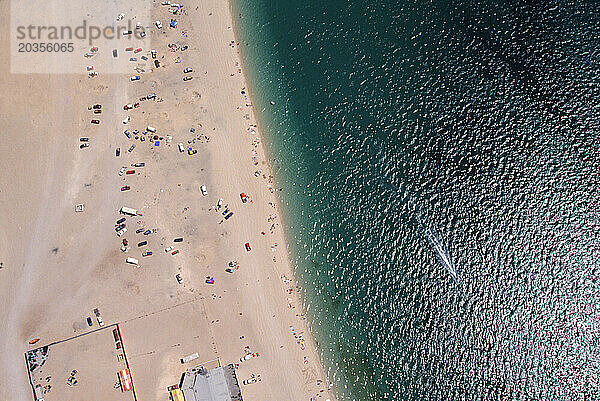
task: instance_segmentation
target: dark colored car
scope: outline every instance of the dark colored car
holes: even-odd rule
[[[174,242],[183,242],[183,237],[179,237],[181,238],[176,238],[175,237]]]
[[[142,228],[140,228],[136,230],[136,233],[140,233],[144,231],[146,229]]]
[[[142,241],[138,243],[137,246],[140,247],[147,245],[149,243],[146,241]]]
[[[230,218],[232,215],[233,217],[233,212],[231,212],[224,217],[225,219],[226,220]]]
[[[121,191],[126,191],[130,190],[130,186],[123,186],[122,188],[121,186]]]
[[[158,59],[157,61],[155,58],[154,63],[156,68],[159,68],[160,64]]]
[[[148,229],[149,230],[147,230],[143,233],[144,235],[148,235],[152,233],[152,231]]]
[[[91,107],[94,109],[101,109],[102,107],[102,105],[100,104],[96,104]]]
[[[116,157],[119,157],[121,152],[120,147],[118,149],[117,147],[115,153]]]
[[[91,122],[93,124],[100,124],[100,120],[94,119],[92,119]]]
[[[88,147],[89,147],[89,143],[85,142],[87,143],[83,143],[80,145],[80,149],[82,149]]]
[[[122,223],[126,221],[126,218],[124,217],[122,218],[121,218],[118,220],[116,222],[117,225]]]
[[[247,252],[251,251],[251,248],[250,243],[245,243],[245,247],[246,251],[249,251]]]
[[[87,322],[88,326],[91,326],[89,327],[93,326],[93,322],[91,318],[92,317],[87,317]]]

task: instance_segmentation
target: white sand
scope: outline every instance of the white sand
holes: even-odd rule
[[[259,373],[262,381],[241,388],[245,400],[285,400],[334,399],[317,379],[326,381],[294,291],[289,294],[281,276],[293,277],[280,225],[270,234],[269,216],[279,212],[269,204],[277,201],[267,188],[267,179],[253,175],[260,168],[268,178],[269,168],[261,145],[252,146],[257,135],[248,131],[255,118],[240,92],[248,87],[235,64],[240,62],[236,47],[229,46],[234,37],[228,4],[218,0],[186,2],[187,15],[178,16],[179,29],[150,33],[162,67],[151,72],[148,64],[140,82],[130,83],[127,75],[102,75],[91,79],[83,75],[10,75],[5,64],[0,71],[0,106],[2,123],[0,201],[0,260],[5,266],[0,271],[0,366],[0,399],[32,400],[23,355],[31,338],[40,338],[39,346],[86,331],[85,318],[98,306],[106,323],[122,322],[126,347],[132,347],[131,367],[138,396],[144,400],[167,400],[166,386],[178,382],[185,367],[178,362],[185,352],[196,349],[204,358],[217,357],[224,363],[239,362],[246,346],[261,355],[241,364],[237,374],[240,380]],[[127,218],[130,252],[123,254],[113,226],[122,205],[140,208],[144,217]],[[122,133],[124,128],[143,130],[148,124],[158,128],[158,135],[172,135],[173,142],[153,148],[151,143],[129,140]],[[208,136],[211,141],[193,144],[198,153],[192,156],[177,151],[177,142],[186,143],[196,135]],[[121,106],[154,91],[164,102],[145,101],[139,109],[124,112]],[[102,103],[101,126],[90,126],[91,113],[87,105]],[[222,215],[213,209],[220,197],[235,215],[219,225]],[[134,175],[117,176],[120,167],[143,161],[147,164]],[[177,236],[185,237],[176,256],[163,252]],[[144,238],[155,255],[144,259],[136,244]],[[174,42],[191,46],[186,52],[170,53],[166,44]],[[153,13],[167,25],[168,13],[157,1]],[[159,230],[148,237],[134,232],[141,225]],[[142,260],[138,270],[124,263],[126,255]],[[184,67],[194,67],[193,81],[182,82]],[[7,2],[0,3],[1,25],[7,25]],[[229,260],[237,260],[241,266],[232,274],[225,272]],[[78,137],[91,137],[91,147],[80,150]],[[304,334],[304,351],[289,328]],[[75,203],[86,203],[85,213],[74,213]],[[246,192],[253,201],[242,205],[239,193]],[[185,284],[177,285],[174,275],[180,272]],[[198,187],[206,184],[209,196],[202,196]],[[252,163],[252,150],[256,150],[259,166]],[[126,127],[120,121],[128,114],[132,119]],[[205,284],[205,276],[213,276],[216,284]],[[127,193],[118,191],[124,184],[132,187]],[[121,157],[115,158],[114,147],[121,147]],[[168,309],[168,325],[160,312]],[[252,252],[244,251],[245,242],[251,243]],[[126,151],[133,142],[137,147],[131,154]],[[188,32],[188,39],[181,36],[181,27]],[[0,45],[7,50],[5,34]],[[198,331],[197,337],[185,334]],[[176,307],[185,303],[194,307]]]

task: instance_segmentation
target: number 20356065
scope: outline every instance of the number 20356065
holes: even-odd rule
[[[32,42],[34,43],[26,42],[18,42],[18,52],[38,53],[49,53],[70,52],[74,52],[74,47],[73,43],[44,43]]]

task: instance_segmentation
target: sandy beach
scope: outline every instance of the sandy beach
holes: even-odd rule
[[[98,329],[96,319],[90,328],[85,319],[98,307],[105,325],[120,324],[137,401],[169,400],[167,387],[179,381],[183,372],[196,364],[217,359],[223,364],[237,363],[239,381],[253,377],[261,379],[241,387],[244,400],[334,400],[299,302],[279,215],[273,184],[242,68],[228,2],[212,0],[187,2],[175,18],[160,2],[152,3],[152,18],[163,22],[163,28],[147,27],[157,59],[148,54],[139,81],[131,81],[130,75],[101,73],[90,79],[87,74],[11,75],[7,65],[0,65],[2,123],[0,201],[0,263],[0,321],[0,364],[4,373],[0,381],[0,400],[32,400],[33,396],[24,357],[26,350]],[[114,374],[103,381],[104,369],[74,355],[64,357],[64,371],[44,382],[47,400],[121,400],[123,394],[113,389]],[[121,206],[136,208],[140,215],[126,218],[127,232],[120,238],[114,233]],[[65,384],[70,369],[80,370],[82,377],[76,389]],[[8,26],[8,2],[0,2],[1,26]],[[123,130],[146,130],[151,125],[157,132],[126,137]],[[199,358],[183,365],[179,359],[197,351]],[[103,113],[95,115],[88,107],[101,103]],[[125,263],[127,256],[139,259],[139,268]],[[2,35],[0,47],[9,49],[7,35]],[[168,19],[177,18],[177,28],[168,28]],[[81,148],[81,137],[89,138],[89,147]],[[123,105],[137,103],[139,107],[124,111]],[[135,173],[118,175],[122,166]],[[75,212],[76,204],[85,204],[84,212]],[[123,238],[128,239],[127,252],[121,250]],[[226,220],[223,212],[227,209],[234,214]],[[34,338],[41,339],[34,346],[27,343]],[[157,98],[140,100],[153,92]],[[256,355],[240,363],[247,353]],[[96,117],[100,125],[89,124]]]

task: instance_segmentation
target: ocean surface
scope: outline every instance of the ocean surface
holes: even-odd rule
[[[311,323],[340,400],[600,400],[600,88],[600,1],[330,0],[232,0],[247,75],[279,186],[286,232]]]

